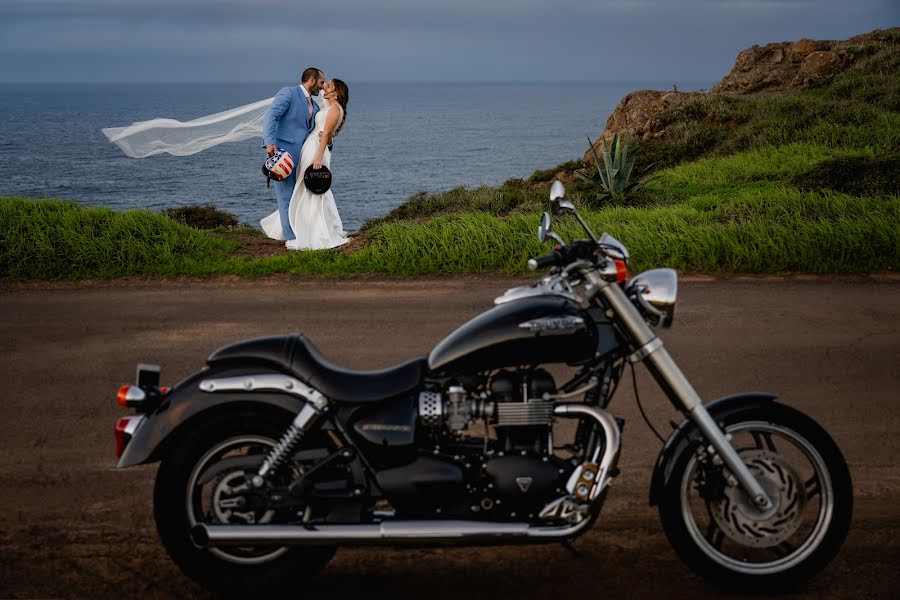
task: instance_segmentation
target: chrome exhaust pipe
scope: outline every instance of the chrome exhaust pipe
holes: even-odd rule
[[[400,521],[358,525],[320,525],[313,528],[300,525],[226,525],[198,524],[191,531],[191,538],[194,544],[201,548],[232,546],[259,546],[268,545],[291,546],[344,545],[399,545],[403,544],[420,545],[451,543],[463,545],[481,543],[535,543],[562,540],[575,535],[591,521],[586,519],[574,525],[552,526],[534,526],[524,523],[512,523],[465,521]]]

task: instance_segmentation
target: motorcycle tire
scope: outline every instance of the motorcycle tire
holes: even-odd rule
[[[670,543],[684,562],[699,574],[731,592],[782,592],[794,589],[825,567],[836,555],[846,537],[852,517],[853,500],[851,476],[840,450],[825,430],[803,413],[781,404],[773,403],[766,406],[750,408],[725,417],[722,423],[735,448],[772,499],[775,507],[764,513],[754,506],[718,461],[709,461],[701,443],[678,457],[664,488],[659,505],[661,521]]]
[[[274,445],[291,423],[291,415],[243,411],[223,414],[202,423],[186,435],[180,436],[162,459],[154,488],[154,516],[161,541],[173,560],[185,574],[209,590],[227,595],[260,594],[274,594],[301,589],[324,568],[336,552],[335,547],[202,549],[194,545],[189,536],[190,529],[202,518],[203,522],[224,522],[207,514],[199,515],[196,493],[197,483],[215,462],[216,452],[225,453],[231,447],[257,448],[251,461],[261,462],[265,451]],[[218,476],[224,490],[242,475],[238,469],[233,469],[231,476],[227,471]]]

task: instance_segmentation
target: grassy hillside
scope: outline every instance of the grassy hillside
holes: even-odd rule
[[[900,38],[900,34],[860,51],[868,53],[866,67],[842,73],[826,85],[785,96],[742,98],[708,94],[663,115],[667,136],[644,144],[638,153],[638,169],[655,163],[655,180],[617,206],[600,199],[598,192],[578,180],[567,183],[569,194],[595,231],[608,231],[630,247],[634,270],[660,266],[715,273],[863,272],[900,269]],[[572,172],[581,162],[571,161],[551,170],[536,172],[528,181],[512,180],[497,188],[456,189],[436,194],[419,194],[383,217],[365,224],[361,241],[344,250],[292,253],[257,259],[248,258],[228,230],[199,231],[150,212],[79,208],[73,203],[0,198],[0,276],[19,278],[113,277],[130,274],[205,275],[232,273],[249,276],[280,272],[337,274],[358,273],[418,274],[493,271],[522,272],[527,258],[547,251],[538,244],[535,233],[540,213],[546,209],[549,180],[559,172]],[[555,224],[565,238],[582,235],[572,222]]]

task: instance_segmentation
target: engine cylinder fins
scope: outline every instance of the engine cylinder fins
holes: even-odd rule
[[[554,402],[550,400],[531,400],[527,402],[500,402],[495,405],[496,420],[495,425],[499,427],[510,426],[520,426],[551,425],[553,420]]]

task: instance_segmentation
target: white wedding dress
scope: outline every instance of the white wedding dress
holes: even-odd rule
[[[288,242],[288,249],[309,250],[327,249],[342,245],[348,241],[330,188],[325,194],[314,194],[307,189],[302,176],[313,162],[318,151],[320,140],[319,134],[324,131],[327,114],[332,110],[342,111],[338,104],[332,103],[318,112],[315,118],[315,127],[309,134],[301,149],[299,164],[296,171],[296,184],[290,202],[288,212],[291,226],[297,240]],[[284,240],[278,209],[260,221],[261,227],[269,238]],[[330,169],[331,151],[326,148],[321,163]]]

